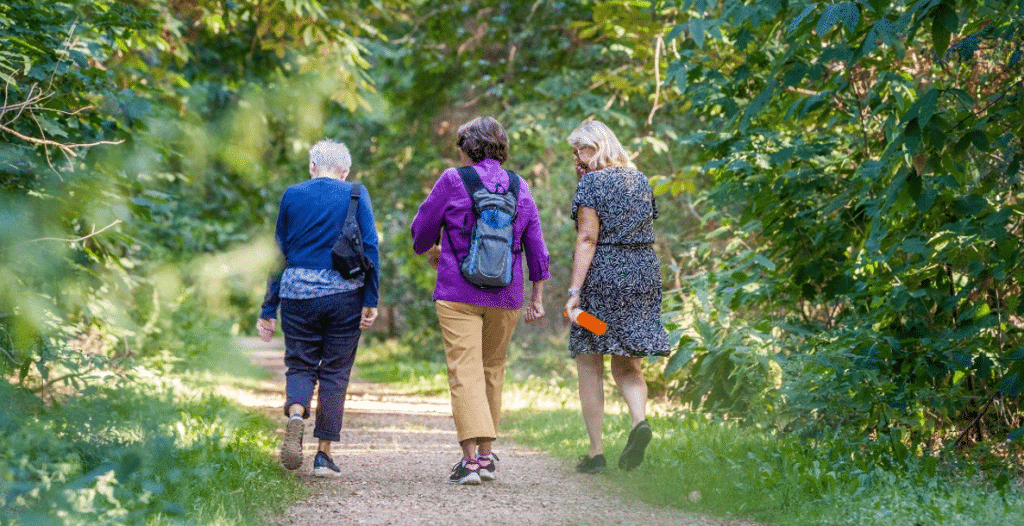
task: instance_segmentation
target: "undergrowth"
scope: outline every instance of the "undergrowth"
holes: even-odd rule
[[[281,500],[299,497],[304,491],[293,477],[286,476],[277,462],[274,424],[264,417],[240,408],[235,402],[213,393],[214,384],[203,378],[208,372],[182,372],[173,374],[140,366],[123,375],[98,380],[74,395],[41,404],[33,394],[8,382],[0,382],[2,398],[18,410],[2,412],[0,425],[0,524],[79,525],[116,524],[192,524],[247,525],[263,523],[267,511],[276,508]],[[244,383],[249,380],[234,376],[233,382]]]
[[[862,442],[840,436],[819,438],[814,441],[779,434],[762,426],[679,410],[677,405],[663,398],[651,401],[648,418],[655,432],[643,465],[631,473],[613,468],[629,434],[631,421],[609,377],[606,382],[605,452],[611,469],[605,474],[626,495],[646,502],[714,516],[745,519],[780,526],[919,526],[1024,524],[1024,490],[1020,481],[1003,483],[970,462],[942,465],[932,457],[886,462],[860,454]],[[505,388],[502,433],[519,443],[568,460],[571,466],[587,449],[587,440],[578,402],[573,368],[561,345],[526,340],[511,348]],[[389,388],[411,392],[447,393],[443,361],[401,362],[402,345],[393,343],[366,348],[358,362],[362,377],[389,383]],[[661,379],[649,378],[656,393]]]

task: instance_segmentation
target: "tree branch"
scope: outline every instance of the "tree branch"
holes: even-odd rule
[[[57,241],[72,244],[80,243],[100,234],[105,231],[121,223],[123,221],[118,219],[96,232],[95,225],[91,234],[75,239],[51,238],[41,238],[32,240],[29,242]]]
[[[656,42],[655,49],[654,66],[655,88],[656,89],[654,101],[646,123],[648,127],[651,126],[655,113],[659,109],[661,89],[660,88],[661,84],[660,77],[660,59],[662,48],[664,44],[663,37],[659,35]]]
[[[12,129],[0,124],[0,131],[8,133],[18,138],[30,143],[47,146],[54,146],[60,148],[66,154],[70,156],[77,157],[77,153],[74,152],[74,148],[83,147],[89,147],[101,145],[118,145],[123,143],[123,140],[115,141],[99,141],[91,143],[75,144],[65,144],[47,139],[40,139],[24,135]]]

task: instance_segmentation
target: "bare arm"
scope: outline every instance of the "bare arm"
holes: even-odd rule
[[[578,290],[582,288],[596,250],[600,226],[600,222],[596,212],[593,208],[579,206],[577,212],[577,235],[574,249],[572,270],[569,285],[570,289]],[[579,306],[580,300],[579,295],[570,295],[566,304],[566,312],[569,312]]]
[[[543,297],[544,281],[534,281],[532,284],[532,291],[531,300],[527,310],[525,319],[527,323],[535,321],[543,317],[545,313],[543,302]]]

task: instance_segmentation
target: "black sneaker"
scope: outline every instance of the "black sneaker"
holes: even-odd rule
[[[631,470],[637,467],[642,463],[646,448],[652,437],[652,432],[646,420],[643,420],[634,427],[629,436],[625,447],[619,459],[618,464],[619,468],[626,471]]]
[[[494,454],[492,453],[487,455],[482,455],[478,457],[479,471],[478,470],[479,476],[482,481],[494,481],[496,477],[495,473],[497,469],[497,463],[501,460]]]
[[[294,415],[289,420],[286,427],[286,431],[281,452],[281,460],[284,467],[290,470],[294,470],[300,467],[302,463],[302,452],[304,428],[304,422],[300,415]]]
[[[313,470],[312,475],[320,477],[334,477],[340,475],[340,469],[336,466],[331,457],[322,451],[318,451],[314,459],[313,466]]]
[[[449,483],[463,485],[479,485],[482,481],[479,473],[480,467],[476,459],[471,459],[466,461],[460,461],[454,465],[449,479]]]
[[[606,461],[603,454],[599,454],[593,457],[590,457],[586,455],[582,456],[580,461],[575,470],[580,473],[591,474],[598,474],[604,472],[606,468]]]

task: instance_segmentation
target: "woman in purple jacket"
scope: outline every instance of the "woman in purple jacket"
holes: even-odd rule
[[[497,457],[491,452],[501,412],[501,397],[509,342],[524,302],[522,258],[519,253],[524,252],[532,288],[532,296],[525,315],[527,324],[544,316],[543,281],[549,278],[549,255],[543,237],[536,204],[525,181],[520,180],[516,214],[513,224],[513,263],[511,284],[503,288],[479,288],[463,278],[459,263],[467,257],[474,220],[473,202],[456,168],[449,168],[442,173],[412,222],[414,250],[419,254],[427,253],[437,270],[437,279],[433,295],[443,336],[452,404],[452,412],[464,458],[453,467],[449,483],[474,484],[495,479]],[[508,192],[511,178],[518,176],[501,168],[508,156],[508,137],[502,126],[490,116],[472,120],[458,129],[458,144],[463,165],[471,165],[489,192]]]

